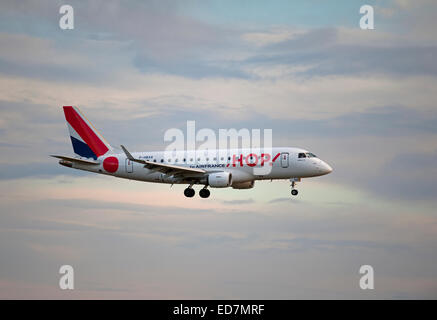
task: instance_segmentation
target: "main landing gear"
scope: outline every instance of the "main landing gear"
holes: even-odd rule
[[[202,189],[199,192],[199,196],[202,198],[208,198],[210,196],[210,192],[206,187]]]
[[[195,191],[192,187],[192,185],[191,185],[184,190],[184,194],[185,196],[190,198],[194,196],[195,195]],[[210,195],[210,191],[205,187],[199,191],[199,196],[202,198],[208,198]]]
[[[184,190],[184,194],[185,196],[190,198],[194,196],[195,194],[195,190],[191,187],[193,186],[190,186]]]
[[[298,195],[298,190],[296,189],[295,188],[296,183],[300,181],[300,178],[292,178],[290,179],[291,183],[291,188],[292,186],[291,194],[294,196]]]

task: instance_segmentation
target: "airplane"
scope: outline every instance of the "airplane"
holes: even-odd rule
[[[291,183],[291,193],[294,197],[299,193],[295,186],[303,178],[322,176],[332,172],[332,167],[309,151],[300,148],[284,147],[275,147],[264,153],[248,149],[223,149],[209,151],[208,155],[197,150],[187,150],[176,153],[181,156],[170,157],[163,151],[139,152],[131,153],[121,144],[122,153],[116,153],[111,146],[83,115],[77,107],[65,106],[63,108],[69,131],[75,157],[55,155],[50,156],[60,159],[59,164],[71,168],[128,179],[155,183],[176,184],[188,184],[183,194],[190,199],[196,194],[193,185],[203,185],[199,192],[200,198],[208,198],[210,194],[209,188],[219,188],[248,189],[253,188],[256,180],[270,180],[289,179]],[[256,172],[255,168],[262,168],[269,165],[271,170],[262,170]]]

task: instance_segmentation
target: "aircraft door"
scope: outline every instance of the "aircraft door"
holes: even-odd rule
[[[125,162],[126,172],[128,173],[132,173],[133,171],[133,162],[128,159],[126,159]]]
[[[289,153],[282,153],[281,156],[281,167],[283,168],[287,168],[289,165]]]

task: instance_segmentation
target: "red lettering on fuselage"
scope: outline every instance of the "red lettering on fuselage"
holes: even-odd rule
[[[280,153],[279,153],[273,158],[272,162],[276,162],[275,161],[280,155]]]
[[[243,156],[242,153],[238,159],[236,159],[236,155],[233,155],[233,167],[237,166],[236,165],[236,161],[238,161],[239,162],[241,167],[243,166]]]
[[[243,158],[247,166],[251,167],[255,167],[258,163],[260,160],[260,166],[264,166],[265,163],[269,163],[271,167],[273,164],[280,155],[278,152],[270,163],[270,160],[272,156],[271,155],[267,153],[263,153],[259,156],[256,154],[252,153],[245,156],[241,153],[238,157],[234,153],[232,160],[232,166],[235,167],[237,166],[237,162],[239,163],[240,167],[244,166],[243,162]],[[226,168],[230,166],[229,162],[226,166]]]
[[[258,156],[256,154],[250,153],[252,154],[247,155],[245,159],[246,159],[246,163],[249,167],[253,167],[257,165],[258,161]],[[255,161],[252,161],[253,160]]]
[[[264,163],[270,161],[271,157],[271,155],[270,154],[266,154],[262,153],[261,156],[261,166],[264,166]]]

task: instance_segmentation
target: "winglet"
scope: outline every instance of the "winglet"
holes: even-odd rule
[[[121,147],[127,158],[132,161],[132,160],[136,160],[135,159],[126,148],[122,145],[121,146]]]

